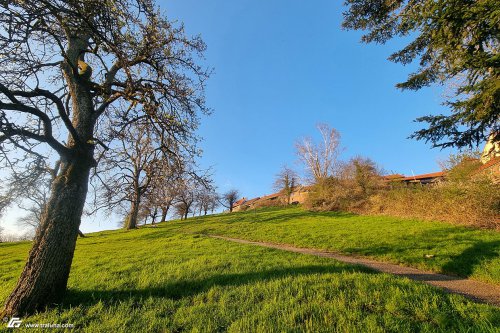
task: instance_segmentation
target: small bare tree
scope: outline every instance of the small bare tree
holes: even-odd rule
[[[195,211],[193,206],[197,203],[201,194],[202,193],[212,188],[210,176],[205,172],[199,170],[195,171],[195,162],[184,155],[182,158],[174,160],[177,163],[168,163],[168,161],[163,161],[159,164],[149,190],[146,194],[143,209],[153,221],[161,210],[161,221],[165,221],[170,208],[174,206],[175,210],[178,215],[182,211],[181,219],[186,218],[188,214]]]
[[[283,166],[280,172],[276,175],[274,185],[273,183],[273,188],[277,191],[281,192],[286,198],[286,202],[289,206],[290,202],[292,193],[295,191],[297,186],[298,186],[299,178],[296,172],[286,166]]]
[[[8,197],[3,195],[1,195],[0,198],[0,218],[1,218],[7,208],[10,204],[10,201]]]
[[[161,167],[162,159],[162,151],[158,146],[157,139],[147,124],[138,122],[128,127],[119,133],[115,134],[120,139],[118,144],[107,152],[106,156],[101,164],[103,170],[98,170],[97,176],[100,173],[105,174],[102,184],[104,188],[100,206],[104,206],[110,209],[120,208],[127,211],[125,229],[136,229],[138,222],[138,217],[141,203],[145,196],[151,189],[155,177]]]
[[[296,152],[299,159],[305,166],[313,181],[317,182],[330,176],[334,175],[338,172],[340,164],[339,157],[341,151],[340,140],[340,134],[336,129],[332,128],[326,124],[318,124],[317,127],[321,135],[321,143],[316,143],[309,137],[304,138],[296,143]]]
[[[222,199],[220,202],[224,207],[229,209],[230,213],[232,213],[234,206],[235,203],[240,195],[239,191],[235,189],[231,189],[222,195],[221,198]]]
[[[194,177],[190,174],[186,174],[186,176],[177,183],[176,198],[176,209],[178,213],[182,211],[184,214],[180,219],[187,219],[189,213],[193,212],[193,206],[195,203],[201,189],[203,185],[198,177]]]
[[[147,204],[152,211],[158,210],[161,211],[161,217],[160,221],[166,221],[168,212],[178,196],[178,183],[182,181],[184,170],[189,166],[185,165],[188,161],[184,160],[179,163],[160,163],[158,172],[154,178],[151,191],[147,195]]]
[[[202,188],[199,192],[196,201],[200,216],[203,215],[201,214],[207,215],[209,211],[212,211],[216,209],[218,205],[218,199],[219,201],[218,195],[214,190],[214,189],[210,187],[205,187],[207,188]]]
[[[187,219],[187,215],[189,214],[190,210],[190,209],[184,202],[178,201],[174,206],[174,210],[175,216],[179,217],[181,219],[179,220]]]
[[[2,216],[10,205],[11,205],[12,201],[12,198],[6,190],[4,190],[2,184],[0,184],[0,219]]]
[[[42,215],[47,205],[49,199],[50,191],[53,182],[57,175],[61,163],[58,160],[53,167],[46,165],[44,160],[40,160],[41,164],[35,169],[27,170],[26,174],[14,173],[9,185],[10,195],[16,198],[17,206],[28,213],[19,220],[21,225],[26,226],[35,231],[40,225],[42,219]]]
[[[36,160],[37,164],[30,168],[12,172],[10,179],[7,180],[8,186],[8,191],[6,196],[10,200],[9,204],[16,204],[18,208],[26,212],[27,214],[19,218],[18,223],[21,227],[29,227],[23,238],[34,238],[29,235],[34,235],[41,224],[43,214],[47,206],[50,194],[51,187],[57,175],[60,165],[60,161],[55,161],[53,168],[48,164],[48,160]],[[78,234],[82,237],[86,236],[78,229]]]
[[[176,191],[175,184],[167,183],[162,183],[156,184],[157,179],[154,184],[152,189],[145,195],[145,200],[143,203],[143,208],[148,212],[148,216],[152,218],[152,222],[155,223],[156,216],[160,216],[160,221],[162,222],[166,221],[168,213],[177,195]]]

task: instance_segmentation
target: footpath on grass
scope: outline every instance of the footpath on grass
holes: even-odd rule
[[[430,272],[408,267],[373,260],[354,256],[349,256],[336,253],[307,248],[300,248],[288,245],[265,242],[252,241],[241,239],[222,236],[208,235],[208,237],[245,244],[248,244],[277,249],[286,251],[331,258],[346,263],[360,265],[373,269],[380,272],[388,273],[409,278],[410,279],[423,282],[443,289],[448,292],[462,295],[474,301],[497,306],[500,306],[500,286],[488,283]]]

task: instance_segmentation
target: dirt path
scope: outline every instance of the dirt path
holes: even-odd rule
[[[497,306],[500,306],[500,286],[468,279],[450,276],[398,265],[352,256],[345,255],[313,249],[295,247],[290,245],[286,245],[264,242],[250,241],[242,239],[210,235],[210,237],[244,244],[248,244],[283,250],[293,252],[330,258],[347,263],[365,266],[380,272],[388,273],[409,278],[413,280],[420,281],[438,287],[442,288],[448,292],[462,295],[472,300]]]

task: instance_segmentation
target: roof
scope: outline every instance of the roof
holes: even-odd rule
[[[433,178],[437,178],[444,177],[445,173],[446,172],[440,171],[442,172],[437,172],[431,173],[404,177],[403,179],[400,180],[406,181],[419,180]]]
[[[389,174],[391,175],[386,175],[382,177],[385,180],[391,181],[392,180],[400,180],[404,178],[405,178],[405,176],[400,174]]]
[[[245,205],[249,205],[260,199],[260,197],[256,197],[256,198],[251,199],[244,202]]]
[[[312,191],[314,189],[314,185],[300,185],[292,192],[303,192]]]
[[[496,164],[500,163],[500,157],[493,157],[487,162],[478,168],[477,172],[480,172],[486,169],[495,165]]]
[[[271,194],[260,198],[260,200],[268,200],[276,198],[282,195],[281,194],[280,192],[276,192],[276,193]]]
[[[246,198],[242,197],[244,198],[242,198],[234,203],[233,206],[234,207],[238,206],[245,202],[246,200]]]

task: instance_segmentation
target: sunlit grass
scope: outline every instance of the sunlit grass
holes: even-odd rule
[[[305,211],[299,207],[290,208],[274,208],[193,219],[182,222],[176,222],[184,232],[197,232],[288,244],[299,246],[366,256],[423,269],[491,282],[500,282],[500,233],[496,231],[484,230],[462,227],[440,222],[433,222],[378,216],[359,216],[347,213],[325,212],[317,213]],[[429,254],[433,258],[425,258]]]
[[[163,223],[157,228],[146,228],[130,231],[110,231],[91,234],[78,242],[69,283],[69,290],[63,302],[54,308],[24,319],[23,323],[71,323],[84,332],[314,332],[458,332],[495,332],[500,325],[500,309],[473,303],[460,296],[451,295],[427,285],[327,259],[213,239],[194,233],[203,230],[212,232],[251,235],[253,229],[275,230],[280,234],[294,235],[289,224],[295,224],[293,214],[302,214],[300,210],[292,209],[217,216],[185,222]],[[4,299],[13,287],[23,266],[30,243],[0,244],[0,300]],[[301,218],[318,220],[317,224],[332,224],[337,217],[327,215],[320,219],[305,215]],[[308,243],[314,240],[314,227],[305,239]],[[248,221],[257,217],[261,219],[259,223]],[[20,328],[15,331],[32,331]]]

